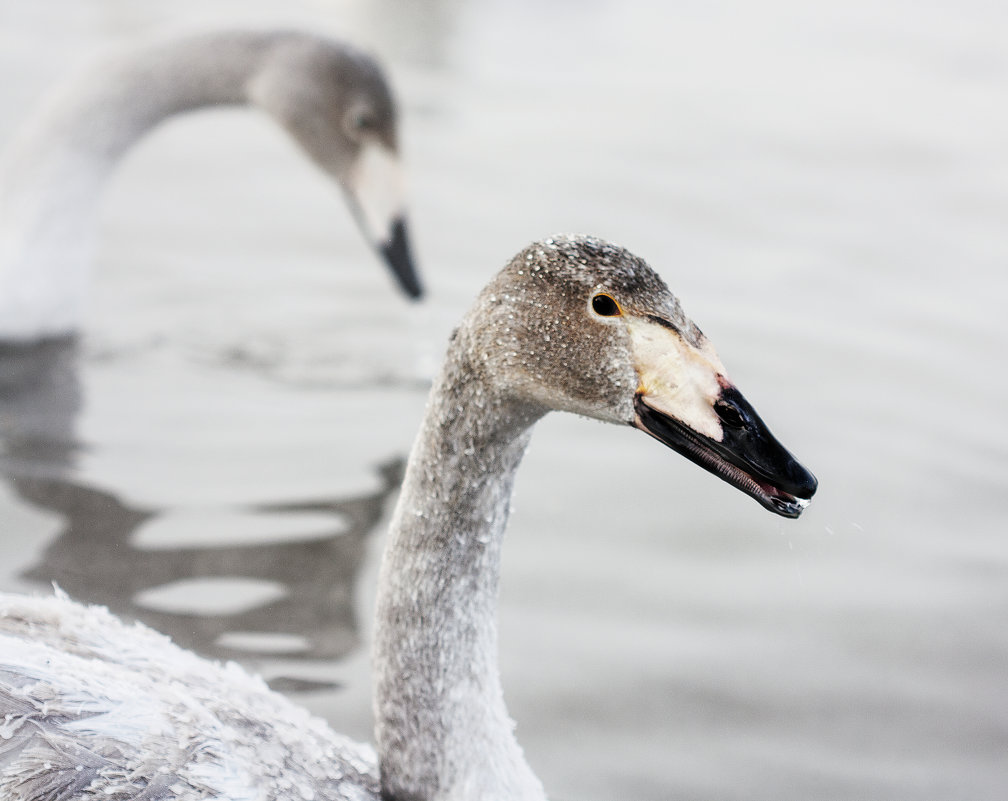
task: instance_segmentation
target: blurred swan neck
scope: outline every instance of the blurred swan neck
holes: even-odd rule
[[[177,113],[213,105],[245,103],[247,81],[266,57],[276,34],[227,33],[196,36],[117,54],[97,62],[51,92],[15,136],[0,158],[0,339],[15,339],[62,335],[74,331],[83,316],[100,192],[119,157],[156,124]]]
[[[442,801],[480,798],[544,800],[543,788],[525,761],[504,704],[498,671],[496,614],[501,545],[508,515],[514,477],[539,412],[501,399],[457,356],[452,357],[432,390],[421,431],[414,446],[383,561],[379,583],[375,648],[375,704],[377,737],[384,797],[401,801]]]

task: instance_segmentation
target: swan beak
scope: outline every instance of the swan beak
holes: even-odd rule
[[[772,434],[753,407],[724,375],[724,368],[709,342],[702,340],[700,347],[691,346],[671,325],[637,320],[630,328],[640,383],[634,398],[633,425],[753,498],[765,508],[783,517],[797,518],[809,503],[817,488],[817,480]]]
[[[404,211],[402,173],[397,155],[385,145],[370,143],[364,145],[351,170],[347,186],[348,201],[361,228],[388,266],[403,291],[412,299],[421,298],[423,290],[411,251]]]
[[[392,221],[388,238],[378,245],[378,249],[387,264],[404,292],[412,299],[419,299],[423,293],[412,256],[405,219],[403,216],[397,216]]]

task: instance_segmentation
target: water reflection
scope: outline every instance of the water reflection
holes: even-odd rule
[[[141,620],[184,646],[217,658],[282,655],[313,659],[345,657],[359,641],[355,594],[356,580],[365,556],[367,537],[381,520],[385,504],[401,483],[404,461],[399,457],[376,467],[380,485],[373,491],[339,498],[253,505],[182,514],[176,509],[137,506],[114,492],[90,486],[75,473],[75,454],[81,449],[75,435],[75,421],[83,400],[78,375],[78,344],[73,338],[22,346],[4,345],[0,353],[0,465],[16,495],[33,506],[56,514],[62,522],[59,532],[35,565],[22,572],[22,577],[46,587],[55,583],[77,600],[102,604],[123,617]],[[183,515],[199,536],[152,539],[153,529],[168,530]],[[242,585],[274,588],[266,599],[243,599],[234,589]],[[165,590],[179,587],[192,609],[165,607]],[[222,593],[225,611],[211,615],[193,610],[215,605],[214,592]],[[239,525],[225,542],[218,536],[222,518]]]
[[[77,365],[79,346],[76,338],[71,336],[22,344],[0,342],[0,465],[6,473],[58,475],[72,466],[79,447],[75,434],[75,420],[81,408],[82,398]]]
[[[267,656],[282,652],[305,658],[337,658],[347,654],[358,644],[358,621],[354,604],[356,579],[365,554],[367,537],[381,519],[385,502],[400,485],[403,463],[399,458],[378,468],[382,484],[375,492],[347,498],[246,507],[239,512],[284,515],[331,513],[346,522],[326,536],[308,541],[150,550],[137,547],[133,540],[140,527],[168,511],[136,507],[109,493],[61,478],[17,477],[12,482],[19,495],[35,506],[60,514],[65,524],[38,564],[21,575],[31,581],[57,584],[77,600],[103,604],[124,617],[142,620],[186,647],[214,657]],[[279,584],[283,591],[278,599],[233,613],[209,616],[159,610],[141,600],[148,591],[186,579],[186,587],[199,594],[201,582],[237,578]]]

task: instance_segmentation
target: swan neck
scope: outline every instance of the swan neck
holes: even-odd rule
[[[462,355],[450,356],[444,371],[432,390],[421,431],[414,445],[384,557],[379,584],[375,645],[377,738],[385,798],[415,801],[484,798],[536,800],[545,798],[542,787],[523,758],[504,703],[498,671],[496,614],[501,547],[515,474],[540,411],[499,397]]]

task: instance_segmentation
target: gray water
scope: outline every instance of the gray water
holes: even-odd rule
[[[421,308],[399,299],[331,187],[266,120],[247,112],[207,112],[164,126],[128,156],[103,201],[101,242],[88,329],[79,344],[5,356],[5,423],[31,435],[5,443],[0,501],[0,587],[43,591],[54,578],[75,595],[145,620],[207,655],[240,658],[351,736],[370,738],[368,646],[375,570],[401,459],[408,449],[444,339],[479,287],[527,241],[560,231],[586,231],[620,242],[651,261],[716,345],[732,376],[778,436],[820,477],[820,493],[800,521],[783,521],[639,433],[557,415],[540,423],[518,481],[501,588],[501,654],[504,691],[530,761],[555,799],[1003,799],[1008,785],[1008,383],[1004,376],[1008,195],[1008,6],[999,3],[799,2],[393,2],[228,0],[139,5],[128,0],[0,1],[0,143],[50,82],[98,48],[166,28],[283,22],[354,37],[387,59],[402,99],[414,235],[430,295]]]

